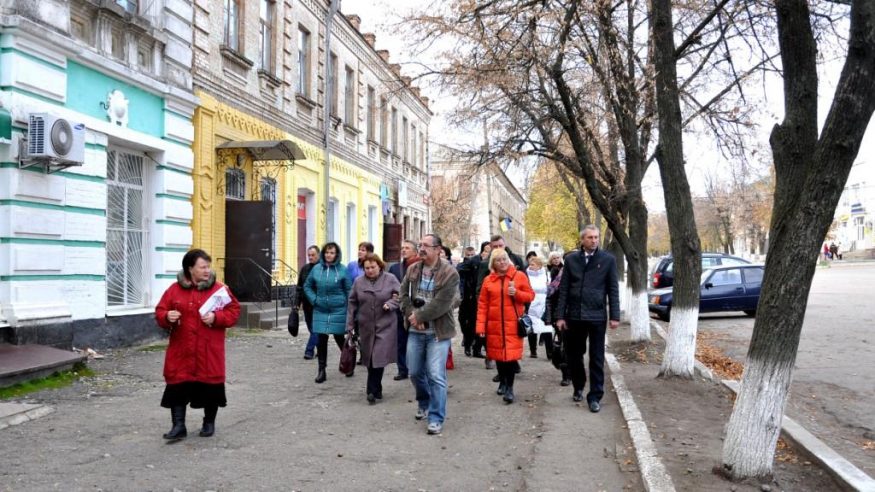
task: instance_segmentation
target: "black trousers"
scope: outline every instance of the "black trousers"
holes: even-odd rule
[[[502,383],[509,387],[513,387],[517,366],[518,368],[518,363],[515,361],[504,362],[496,361],[496,366],[500,379],[500,383]]]
[[[528,336],[528,342],[530,350],[530,353],[535,354],[537,353],[537,349],[539,338],[544,344],[547,356],[549,357],[552,353],[553,347],[553,335],[549,333],[543,333],[539,335],[534,333]]]
[[[329,334],[318,334],[317,355],[318,362],[323,365],[327,363],[327,353]],[[344,335],[335,334],[333,336],[338,348],[342,350],[344,339]]]
[[[566,320],[567,328],[565,335],[566,351],[573,387],[576,391],[584,388],[586,381],[586,373],[583,362],[583,358],[587,348],[587,341],[589,341],[589,357],[590,389],[587,395],[587,401],[600,401],[604,394],[604,352],[605,348],[606,320],[593,322],[587,321],[572,321]]]
[[[369,363],[367,370],[368,371],[367,378],[366,394],[372,394],[378,398],[382,398],[382,380],[384,372],[384,367],[374,368]]]
[[[475,342],[476,336],[475,332],[476,326],[476,305],[473,300],[468,301],[463,301],[459,308],[458,315],[458,319],[463,338],[462,344],[465,349],[470,349]]]

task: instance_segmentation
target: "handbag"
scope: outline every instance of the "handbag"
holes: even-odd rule
[[[517,317],[517,335],[522,338],[528,337],[530,335],[534,333],[532,321],[528,314],[525,311],[521,317],[517,311],[515,301],[512,297],[512,304],[515,314]]]
[[[287,326],[288,330],[291,336],[297,337],[299,332],[300,319],[300,315],[298,309],[294,308],[289,314]]]
[[[357,344],[352,335],[348,335],[345,340],[341,353],[339,365],[339,371],[346,375],[350,374],[354,372],[357,360]]]
[[[555,368],[559,370],[562,370],[567,367],[567,357],[564,342],[564,334],[560,332],[554,336],[553,347],[550,360]]]

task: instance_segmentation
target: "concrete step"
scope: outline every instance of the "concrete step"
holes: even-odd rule
[[[261,321],[266,320],[286,319],[291,311],[291,308],[281,308],[277,310],[261,311],[250,312],[247,316],[246,326],[250,328],[261,328]]]
[[[87,356],[70,351],[36,344],[20,345],[0,344],[0,387],[8,387],[24,381],[45,377],[57,372],[72,369],[75,364],[87,361]]]
[[[49,414],[55,410],[51,407],[46,405],[40,404],[14,403],[10,402],[0,402],[0,430],[12,426],[27,422]]]

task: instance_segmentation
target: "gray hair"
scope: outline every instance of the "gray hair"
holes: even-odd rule
[[[581,230],[579,236],[581,237],[589,230],[593,230],[600,233],[599,229],[596,225],[592,224],[588,224]]]

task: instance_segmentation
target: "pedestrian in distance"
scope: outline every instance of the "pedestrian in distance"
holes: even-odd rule
[[[160,406],[171,410],[172,429],[162,436],[171,443],[188,437],[185,422],[187,406],[205,409],[200,436],[209,437],[215,433],[215,420],[219,407],[225,407],[227,403],[225,391],[225,331],[236,323],[240,310],[238,301],[226,286],[216,280],[214,272],[210,269],[211,257],[202,249],[192,249],[183,256],[182,269],[177,275],[177,281],[165,291],[156,307],[155,314],[158,325],[169,332],[169,343],[166,351],[163,374],[166,384]]]
[[[338,244],[330,242],[324,245],[321,252],[319,261],[312,269],[304,284],[304,291],[307,298],[313,306],[313,331],[318,334],[317,353],[318,368],[315,380],[317,384],[323,383],[327,378],[326,372],[328,341],[329,335],[333,336],[338,348],[342,349],[346,327],[347,303],[351,287],[351,283],[342,261],[342,253]],[[353,376],[352,372],[346,376]]]
[[[462,343],[465,355],[471,358],[476,336],[475,331],[477,302],[476,293],[476,273],[479,267],[480,259],[475,248],[470,246],[464,249],[464,260],[456,267],[460,277],[460,291],[461,301],[458,312],[458,321],[463,337]]]
[[[414,264],[408,270],[401,285],[400,301],[409,333],[408,340],[407,360],[418,406],[415,417],[418,421],[428,417],[427,434],[441,434],[446,416],[447,384],[447,372],[446,363],[452,339],[456,333],[453,311],[459,299],[459,277],[455,267],[439,257],[442,244],[440,236],[429,234],[420,239],[418,255],[424,260]]]
[[[318,343],[318,334],[313,331],[313,307],[303,290],[304,285],[314,265],[319,262],[320,252],[319,246],[311,245],[307,250],[307,262],[300,270],[297,283],[298,289],[298,307],[302,307],[307,328],[310,333],[305,349],[304,359],[310,360],[314,358],[315,349]]]
[[[545,346],[547,358],[551,356],[553,345],[553,331],[551,325],[550,311],[547,305],[547,293],[549,285],[548,274],[540,257],[533,256],[528,259],[529,266],[525,273],[535,294],[535,298],[528,307],[527,311],[533,323],[533,333],[528,336],[528,341],[531,358],[537,358],[537,347],[541,345]]]
[[[556,273],[551,278],[547,293],[547,301],[548,317],[555,323],[558,317],[557,310],[558,304],[559,288],[562,276],[563,269],[561,266]],[[567,386],[571,385],[571,381],[570,370],[568,366],[566,357],[565,364],[560,360],[558,365],[562,375],[560,383],[561,386]],[[566,347],[565,342],[565,332],[556,330],[554,337],[554,346],[558,343],[560,347]],[[553,360],[554,364],[558,361]]]
[[[397,374],[392,378],[396,381],[407,379],[409,373],[406,361],[408,333],[406,329],[402,311],[400,309],[396,311],[397,315]],[[409,267],[415,263],[421,261],[417,251],[417,244],[409,240],[404,240],[401,245],[401,261],[390,266],[389,272],[394,275],[399,282],[403,281],[405,275]]]
[[[831,242],[829,246],[830,257],[833,261],[839,259],[839,253],[838,246],[834,243],[836,242]]]
[[[548,270],[550,277],[549,277],[551,282],[556,278],[561,270],[563,265],[563,261],[562,254],[557,251],[554,251],[549,253],[548,259],[548,263],[546,267]]]
[[[364,275],[357,278],[352,287],[347,308],[347,322],[346,331],[348,337],[358,336],[361,348],[362,360],[367,369],[366,397],[369,403],[373,404],[382,399],[382,379],[385,367],[390,364],[396,362],[397,346],[397,325],[396,312],[399,306],[398,296],[400,284],[394,275],[385,272],[385,265],[378,255],[368,252],[363,261]]]
[[[619,326],[619,291],[616,261],[611,254],[599,249],[600,232],[595,225],[587,225],[580,234],[580,250],[569,254],[566,258],[559,289],[556,329],[565,332],[566,353],[570,367],[573,386],[573,401],[582,401],[586,375],[582,359],[589,340],[590,389],[586,397],[590,411],[595,413],[600,410],[600,401],[604,393],[604,353],[606,325],[609,318],[611,330]]]
[[[520,337],[518,331],[518,319],[525,311],[525,304],[534,300],[535,295],[525,274],[514,267],[506,251],[501,248],[492,248],[489,263],[490,274],[483,281],[479,294],[476,331],[478,336],[485,338],[487,357],[496,362],[499,378],[497,394],[502,395],[505,403],[514,403],[514,382],[517,362],[522,358],[524,337]]]
[[[357,278],[363,274],[363,260],[366,255],[370,253],[374,253],[375,249],[374,245],[369,242],[362,242],[358,244],[357,255],[357,259],[350,262],[347,266],[347,274],[349,277],[351,282],[354,282]]]

